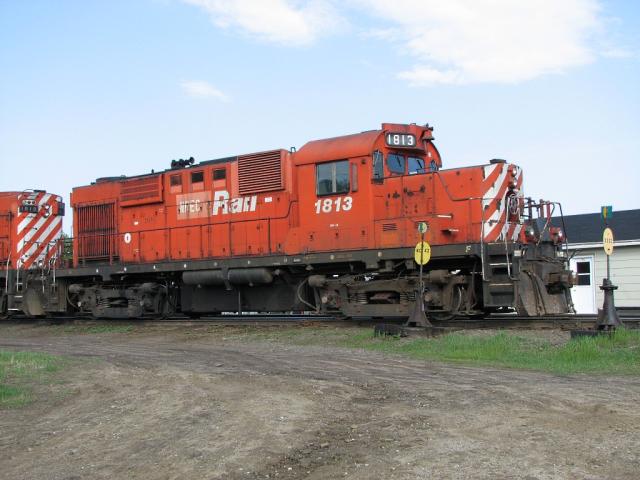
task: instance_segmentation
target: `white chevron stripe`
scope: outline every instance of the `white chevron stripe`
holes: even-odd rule
[[[44,242],[49,235],[56,230],[60,230],[61,235],[61,226],[62,217],[56,215],[52,221],[47,227],[47,228],[40,232],[39,233],[36,240],[32,242],[28,249],[20,258],[21,264],[27,263],[31,258],[31,257],[37,250],[41,246],[41,242]],[[53,241],[58,239],[60,235],[58,235]],[[40,254],[38,258],[40,258]]]
[[[491,164],[483,167],[484,173],[484,179],[485,179],[489,178],[494,171],[499,165],[500,164]]]
[[[28,214],[18,225],[17,234],[20,235],[20,234],[38,214]],[[38,203],[38,206],[42,206],[44,204],[48,202],[52,195],[50,194],[45,194],[42,198]]]
[[[35,235],[37,235],[41,228],[51,217],[46,217],[40,213],[36,214],[41,216],[34,225],[25,234],[18,242],[17,247],[17,254],[24,248],[25,244],[29,243]],[[19,230],[17,235],[20,235],[21,230]],[[43,203],[38,204],[42,205]]]
[[[486,207],[493,202],[496,198],[504,183],[508,171],[507,164],[497,164],[491,166],[496,167],[502,165],[502,170],[492,186],[483,194],[482,207],[484,212]],[[499,208],[496,209],[489,217],[484,219],[483,231],[482,233],[485,238],[495,227],[495,221],[501,218],[502,215],[506,206],[504,201],[502,201]]]

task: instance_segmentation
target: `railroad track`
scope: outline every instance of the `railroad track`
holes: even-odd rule
[[[531,329],[548,328],[573,329],[586,329],[595,328],[597,321],[597,315],[593,314],[589,315],[585,314],[581,315],[552,316],[530,317],[523,317],[504,315],[493,315],[480,319],[464,319],[460,318],[444,321],[432,320],[434,326],[469,329],[474,328],[527,328]],[[640,317],[634,316],[627,317],[621,316],[622,322],[629,328],[640,328]]]
[[[89,317],[57,317],[32,319],[16,317],[0,322],[0,324],[68,324],[82,323],[155,326],[238,325],[266,327],[275,326],[300,326],[321,325],[344,326],[371,326],[381,323],[389,323],[402,324],[403,320],[395,318],[390,319],[365,317],[349,319],[331,316],[311,314],[302,315],[262,314],[247,314],[245,315],[225,315],[194,319],[183,316],[177,316],[165,319],[143,319],[139,320],[123,319],[106,319],[96,320]],[[523,329],[541,329],[546,328],[569,329],[588,329],[596,327],[597,314],[583,314],[529,317],[522,317],[510,314],[495,314],[482,318],[472,319],[461,317],[445,320],[431,319],[433,326],[451,329],[484,329],[488,328]],[[640,328],[640,308],[622,308],[617,310],[621,319],[627,328]]]

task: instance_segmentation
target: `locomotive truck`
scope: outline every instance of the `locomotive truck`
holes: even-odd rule
[[[74,188],[70,196],[73,213],[73,258],[63,262],[58,227],[65,209],[59,197],[38,191],[0,195],[0,238],[2,315],[20,311],[29,315],[80,313],[98,318],[134,318],[163,316],[180,313],[193,317],[231,312],[318,312],[349,317],[406,317],[420,301],[430,317],[474,316],[499,311],[512,311],[526,316],[571,312],[570,288],[572,283],[562,229],[550,223],[555,204],[523,197],[523,173],[518,166],[497,158],[479,166],[444,169],[429,125],[383,123],[380,129],[309,142],[298,150],[273,150],[194,163],[194,159],[174,161],[167,170],[138,175],[100,178],[90,184]],[[422,237],[416,226],[426,224],[425,240],[431,245],[431,260],[424,267],[422,285],[413,250]]]

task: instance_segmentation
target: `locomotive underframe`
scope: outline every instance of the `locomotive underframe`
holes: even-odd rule
[[[283,312],[312,311],[338,314],[348,317],[408,317],[416,300],[419,282],[417,267],[413,260],[413,248],[332,252],[301,255],[202,260],[125,265],[97,265],[56,271],[56,279],[33,272],[25,278],[23,292],[6,292],[5,299],[10,308],[35,316],[51,313],[83,312],[98,318],[132,318],[166,316],[178,311],[193,317],[224,312]],[[572,278],[564,260],[556,257],[557,247],[548,241],[537,245],[503,244],[453,244],[433,247],[431,260],[424,270],[424,299],[426,311],[434,318],[456,315],[475,315],[507,309],[528,315],[563,313],[569,309],[568,289]],[[0,273],[0,282],[5,283]]]

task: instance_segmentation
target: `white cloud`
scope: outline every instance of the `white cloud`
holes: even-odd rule
[[[384,0],[351,0],[353,4],[393,23],[402,39],[404,52],[419,59],[411,70],[400,73],[399,77],[408,80],[412,85],[423,86],[438,84],[464,84],[484,82],[515,83],[591,63],[595,57],[590,40],[600,30],[599,7],[597,0],[399,0],[392,2]]]
[[[185,81],[181,82],[181,86],[187,95],[198,98],[208,98],[215,99],[226,102],[230,100],[228,96],[218,89],[206,81],[193,80],[191,81]]]
[[[214,23],[222,28],[233,28],[265,41],[293,46],[298,46],[311,44],[320,36],[337,28],[343,21],[331,4],[329,0],[311,0],[303,1],[281,0],[182,0],[185,2],[205,9],[211,16]]]
[[[391,2],[387,0],[181,0],[209,12],[215,25],[237,31],[260,40],[290,46],[310,45],[322,37],[348,26],[347,17],[362,27],[361,39],[396,44],[399,54],[415,59],[397,76],[415,86],[426,86],[443,84],[516,83],[586,65],[594,61],[598,56],[623,58],[634,55],[629,51],[610,43],[607,24],[614,21],[601,14],[600,0],[397,0]]]

